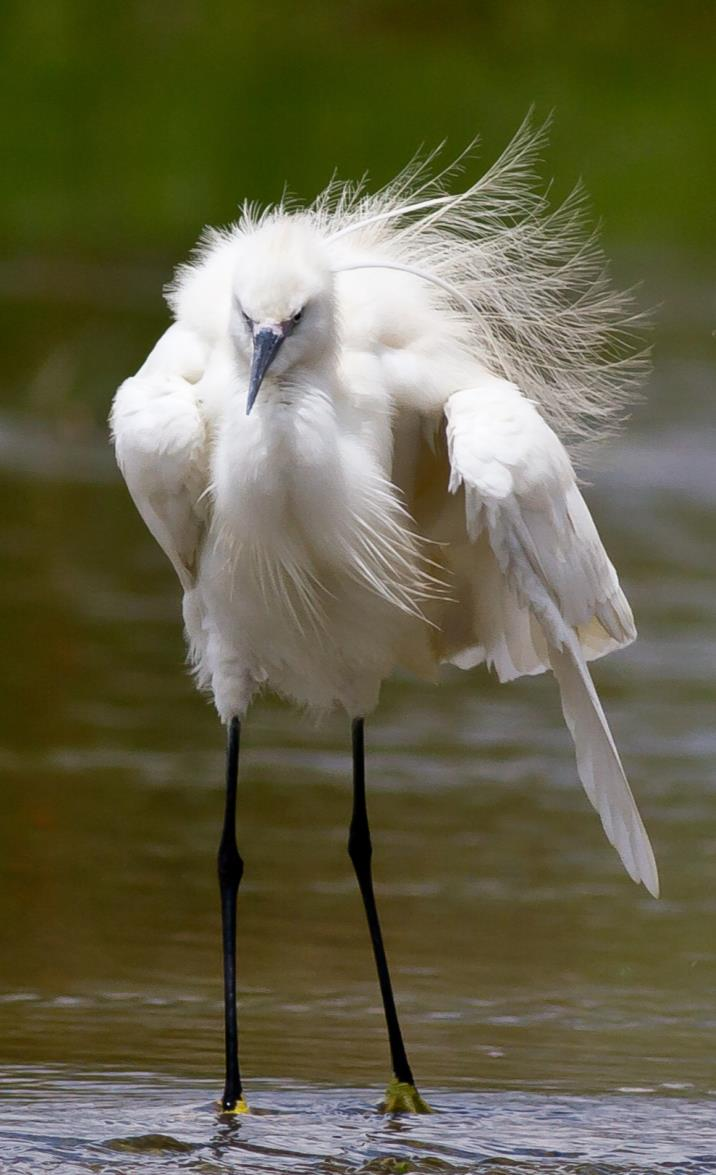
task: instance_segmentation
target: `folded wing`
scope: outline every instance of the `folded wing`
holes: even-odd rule
[[[121,385],[114,399],[110,420],[118,463],[136,506],[146,525],[172,563],[186,592],[194,586],[197,555],[203,524],[200,500],[208,481],[206,429],[196,389],[206,366],[206,347],[195,333],[176,322],[161,338],[139,372]]]
[[[480,642],[473,660],[488,659],[503,679],[551,666],[559,683],[563,713],[575,744],[580,779],[629,875],[657,896],[658,878],[653,853],[585,661],[629,642],[635,635],[631,611],[580,492],[566,450],[532,404],[510,383],[486,375],[475,388],[455,392],[445,404],[451,494],[463,493],[467,533],[472,544],[485,553],[482,602],[476,589],[482,622],[478,627]],[[453,659],[458,663],[470,663],[464,654]],[[492,599],[484,598],[489,586]]]

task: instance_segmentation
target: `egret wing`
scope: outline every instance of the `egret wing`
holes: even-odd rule
[[[176,322],[161,338],[137,374],[124,382],[115,395],[110,420],[117,461],[136,506],[146,525],[172,563],[185,590],[190,590],[194,583],[196,559],[203,523],[199,500],[207,485],[206,429],[196,388],[206,366],[207,348],[198,335]]]
[[[511,597],[529,626],[534,656],[527,672],[539,672],[544,658],[557,676],[565,719],[575,744],[579,777],[628,873],[656,896],[659,882],[653,854],[585,659],[629,642],[635,634],[631,612],[578,487],[566,450],[532,404],[511,384],[487,375],[477,388],[455,392],[445,405],[451,493],[463,490],[467,531],[471,543],[483,548],[487,543],[506,596]],[[482,632],[481,643],[488,649],[496,647],[494,633]],[[503,600],[503,614],[509,610],[509,600]]]

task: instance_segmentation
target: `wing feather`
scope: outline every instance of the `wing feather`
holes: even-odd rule
[[[121,385],[114,398],[110,420],[117,460],[134,502],[146,525],[172,563],[186,592],[194,586],[196,557],[204,522],[199,502],[208,480],[206,465],[206,426],[195,389],[206,363],[206,348],[195,334],[180,324],[174,324],[161,338],[139,372]]]
[[[524,672],[541,669],[540,647],[559,684],[563,713],[575,744],[579,777],[628,873],[656,896],[658,892],[656,861],[585,661],[631,641],[635,635],[631,611],[581,494],[565,449],[530,401],[508,382],[487,376],[478,387],[453,393],[446,406],[451,493],[464,489],[466,524],[470,541],[490,554],[480,562],[489,574],[490,558],[494,559],[491,589],[501,591],[504,632],[479,633],[484,649],[499,649],[500,642],[530,651]],[[515,675],[514,657],[492,653],[491,659],[502,678]],[[510,639],[506,624],[522,625],[521,640]],[[525,627],[527,614],[540,630],[536,640]],[[500,613],[494,607],[489,615],[493,626],[500,627]],[[508,620],[516,604],[518,620]],[[500,585],[494,579],[494,563],[499,571]]]

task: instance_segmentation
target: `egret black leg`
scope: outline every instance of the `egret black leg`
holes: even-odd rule
[[[397,1014],[374,894],[371,865],[372,849],[366,801],[364,739],[364,719],[355,719],[352,725],[353,780],[353,805],[348,847],[362,896],[370,933],[385,1013],[394,1075],[399,1086],[389,1087],[385,1109],[404,1109],[429,1113],[429,1109],[415,1089],[413,1076],[406,1052]]]
[[[236,905],[238,892],[243,873],[244,864],[237,847],[235,827],[236,819],[236,798],[239,762],[240,721],[236,717],[231,720],[228,731],[226,770],[226,789],[224,823],[218,854],[218,872],[221,900],[223,951],[226,1077],[222,1105],[224,1111],[240,1112],[246,1109],[243,1101],[238,1056],[238,1033],[236,995]]]

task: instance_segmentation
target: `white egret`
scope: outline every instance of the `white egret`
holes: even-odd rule
[[[352,721],[354,795],[348,847],[364,901],[386,1015],[394,1077],[386,1108],[425,1110],[413,1079],[397,1017],[373,892],[364,769],[364,719],[376,706],[382,681],[398,665],[433,680],[445,661],[467,669],[485,661],[502,681],[551,669],[558,683],[582,783],[629,875],[656,896],[659,884],[653,854],[586,663],[633,640],[633,617],[578,486],[566,445],[601,435],[618,417],[636,370],[629,299],[610,291],[594,236],[584,237],[578,194],[553,212],[533,190],[532,164],[540,139],[525,124],[503,156],[478,182],[455,196],[445,190],[452,168],[431,179],[431,159],[413,164],[377,196],[335,182],[308,208],[245,209],[237,225],[207,234],[194,260],[180,269],[168,297],[175,319],[138,372],[118,388],[111,416],[117,459],[137,508],[179,576],[190,659],[199,688],[210,691],[228,733],[226,809],[218,860],[223,920],[226,1053],[225,1111],[244,1111],[237,1045],[235,916],[243,865],[234,836],[240,724],[256,691],[266,688],[314,712],[341,707]]]

